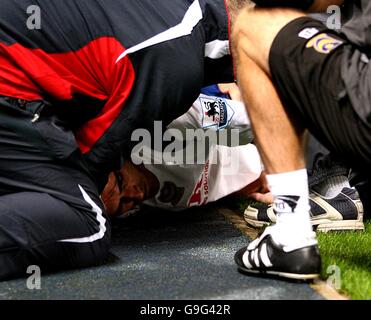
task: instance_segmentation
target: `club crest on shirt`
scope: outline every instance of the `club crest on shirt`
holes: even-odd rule
[[[215,126],[217,130],[222,129],[228,126],[234,115],[234,111],[227,103],[225,99],[218,98],[214,97],[201,97],[200,101],[202,108],[203,113],[202,114],[202,128],[207,129]]]
[[[342,41],[331,36],[325,33],[321,33],[313,38],[307,43],[306,47],[309,48],[313,48],[318,52],[324,54],[328,54],[332,51],[344,43]]]

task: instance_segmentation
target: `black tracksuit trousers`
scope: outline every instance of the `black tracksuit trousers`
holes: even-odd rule
[[[57,270],[92,266],[104,263],[107,259],[110,241],[110,227],[96,185],[85,166],[72,132],[61,120],[46,109],[47,104],[41,101],[27,102],[0,96],[0,281],[11,278],[25,276],[27,268],[31,265],[39,266],[42,273]]]

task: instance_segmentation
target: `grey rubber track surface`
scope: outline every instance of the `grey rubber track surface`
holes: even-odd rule
[[[180,213],[171,213],[158,211],[144,213],[114,222],[113,234],[112,256],[108,265],[83,270],[69,271],[42,276],[41,290],[27,290],[25,279],[0,283],[0,299],[103,299],[170,300],[178,299],[191,300],[215,300],[224,299],[228,300],[283,299],[322,299],[308,284],[243,275],[238,272],[233,259],[235,251],[248,243],[249,239],[228,222],[211,207],[207,207]]]

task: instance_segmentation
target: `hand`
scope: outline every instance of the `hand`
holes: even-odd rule
[[[269,192],[267,193],[253,193],[249,195],[249,199],[250,198],[258,202],[260,202],[268,204],[272,204],[273,202],[273,197],[271,193]]]
[[[238,87],[235,83],[225,83],[223,84],[218,84],[219,90],[224,94],[228,94],[231,98],[233,100],[243,102],[241,93]]]
[[[265,173],[263,172],[259,178],[255,181],[247,186],[243,189],[233,194],[233,195],[253,199],[253,200],[269,204],[273,203],[273,198],[269,190],[267,182]]]

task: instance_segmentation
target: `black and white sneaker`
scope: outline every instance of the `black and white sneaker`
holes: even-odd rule
[[[273,226],[266,228],[263,234],[257,239],[253,241],[250,245],[239,250],[235,255],[235,261],[241,271],[251,273],[272,275],[299,280],[309,280],[319,278],[321,267],[321,260],[318,245],[314,234],[307,239],[303,239],[300,243],[296,243],[294,247],[283,246],[275,242],[272,235]]]
[[[364,230],[363,215],[363,207],[357,191],[352,188],[344,188],[339,195],[331,199],[327,199],[312,191],[310,195],[311,215],[311,222],[315,230],[324,232],[346,230]],[[260,203],[248,206],[244,213],[244,220],[250,225],[259,228],[276,223],[276,215],[271,205]]]

